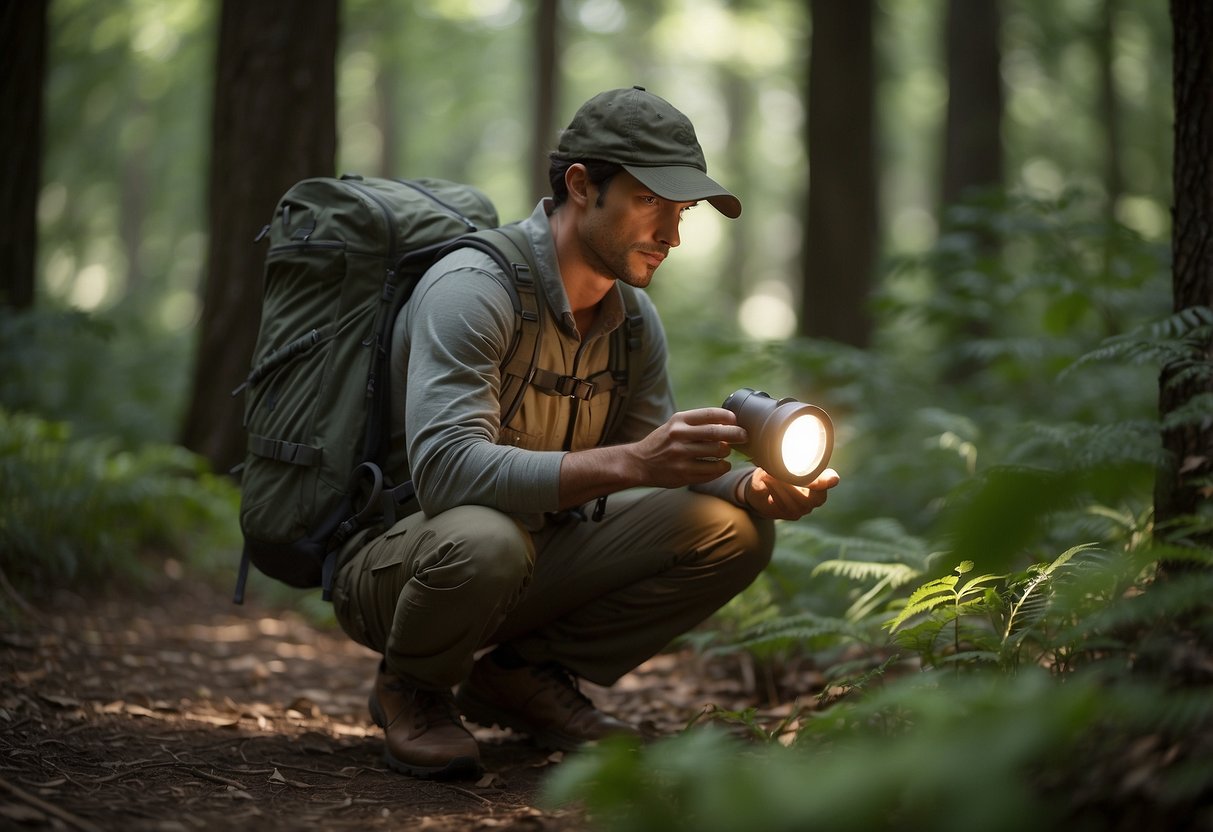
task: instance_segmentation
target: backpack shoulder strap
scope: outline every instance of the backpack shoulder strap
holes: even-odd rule
[[[510,295],[515,307],[516,333],[502,366],[502,427],[508,425],[521,406],[526,389],[530,384],[550,394],[586,399],[596,392],[610,391],[610,403],[599,445],[604,445],[621,424],[630,392],[630,380],[639,364],[644,318],[636,290],[626,285],[619,286],[625,307],[625,321],[612,333],[607,370],[589,380],[557,375],[538,367],[545,299],[537,281],[532,251],[525,233],[516,223],[461,236],[445,250],[463,247],[474,248],[491,256],[503,275],[496,275]]]
[[[622,422],[629,393],[631,380],[638,371],[644,319],[636,289],[626,285],[620,285],[625,308],[625,320],[612,334],[608,368],[611,385],[611,398],[602,436],[599,445],[605,445]]]
[[[490,256],[500,269],[501,275],[495,275],[511,297],[515,314],[515,334],[502,363],[502,388],[500,394],[502,409],[500,424],[504,427],[509,424],[521,406],[526,389],[534,380],[539,361],[544,303],[542,291],[537,285],[533,256],[524,231],[515,224],[481,231],[459,237],[444,252],[459,248],[473,248]]]

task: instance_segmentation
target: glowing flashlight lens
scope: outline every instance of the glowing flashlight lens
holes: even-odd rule
[[[820,464],[827,446],[828,436],[823,422],[815,416],[805,415],[794,419],[784,433],[781,446],[781,452],[784,464],[789,473],[797,477],[806,475]]]

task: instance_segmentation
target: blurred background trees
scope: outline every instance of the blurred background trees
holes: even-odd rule
[[[231,460],[230,444],[213,437],[232,422],[232,408],[214,401],[242,360],[255,310],[230,318],[252,302],[262,250],[248,245],[284,181],[309,174],[436,175],[475,182],[489,192],[508,219],[526,214],[542,184],[542,154],[578,103],[603,88],[642,82],[689,113],[698,127],[713,172],[743,195],[747,215],[730,225],[704,211],[688,220],[687,242],[653,292],[675,314],[763,342],[798,333],[858,346],[877,341],[872,302],[893,258],[924,253],[939,241],[946,210],[977,187],[1049,197],[1080,190],[1116,220],[1148,240],[1167,240],[1170,180],[1169,20],[1160,4],[1025,1],[810,5],[779,0],[623,5],[611,0],[445,0],[396,4],[348,0],[332,11],[299,10],[288,17],[300,30],[276,42],[272,34],[288,22],[258,21],[246,46],[230,46],[223,4],[138,0],[96,7],[81,0],[55,0],[49,7],[45,148],[38,193],[37,285],[48,309],[77,309],[120,325],[116,343],[156,343],[157,365],[172,364],[145,407],[157,409],[155,437],[184,439],[222,468]],[[320,108],[329,71],[335,86],[333,139]],[[40,4],[6,3],[6,14],[34,14]],[[37,44],[37,31],[19,24],[16,43]],[[290,79],[316,77],[302,94]]]

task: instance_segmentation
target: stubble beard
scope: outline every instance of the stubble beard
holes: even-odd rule
[[[646,267],[638,271],[631,266],[631,259],[634,254],[644,251],[641,246],[631,246],[621,251],[613,250],[608,257],[598,246],[588,242],[585,247],[586,261],[597,274],[614,281],[619,281],[639,289],[646,289],[650,284],[656,267],[650,268]]]

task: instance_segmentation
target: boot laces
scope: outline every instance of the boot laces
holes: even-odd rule
[[[463,725],[453,695],[450,690],[438,690],[416,689],[413,693],[412,699],[414,707],[414,721],[417,728],[428,728],[443,723],[449,723],[463,728]]]
[[[558,701],[574,710],[579,710],[583,708],[594,708],[592,701],[580,690],[578,678],[572,674],[569,670],[561,665],[553,663],[549,663],[532,667],[532,671],[536,677],[554,687]]]
[[[414,727],[424,729],[445,722],[464,727],[452,693],[449,689],[434,690],[412,687],[397,677],[389,676],[383,681],[386,688],[394,692],[404,694],[413,706]]]

